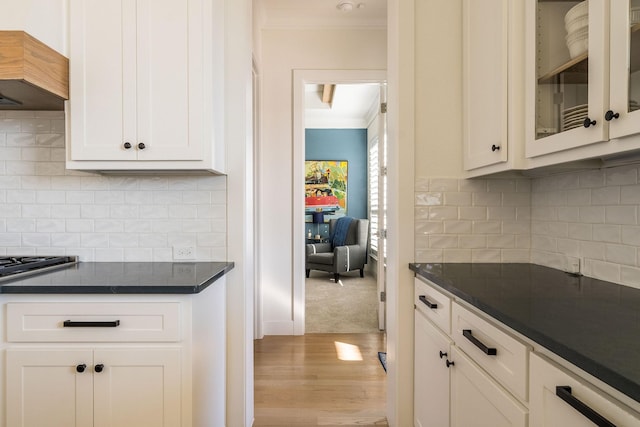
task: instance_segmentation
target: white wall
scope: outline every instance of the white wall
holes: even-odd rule
[[[65,30],[66,26],[67,15],[65,11],[67,0],[2,0],[0,19],[0,29],[5,30],[17,30],[24,31],[51,47],[63,55],[67,55],[66,34]]]
[[[293,70],[360,69],[378,70],[386,68],[386,32],[381,30],[345,30],[339,29],[317,30],[274,30],[262,30],[260,37],[262,49],[259,56],[263,60],[259,65],[261,76],[261,102],[262,122],[259,167],[261,217],[259,221],[260,242],[259,255],[261,268],[260,275],[263,304],[263,334],[293,334],[293,285],[292,244],[293,238],[292,191],[292,162],[293,144],[292,140],[293,116],[292,106],[293,94],[292,78]]]
[[[0,111],[0,255],[58,254],[79,255],[82,261],[173,261],[172,246],[191,246],[196,248],[196,260],[226,260],[226,176],[110,176],[65,170],[65,157],[64,112]]]

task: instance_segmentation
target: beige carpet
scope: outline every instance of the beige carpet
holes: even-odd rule
[[[365,272],[365,278],[360,278],[358,270],[341,276],[340,283],[334,283],[332,274],[319,271],[311,271],[310,278],[306,279],[306,290],[305,333],[363,333],[378,332],[378,311],[377,286],[375,278],[369,273]]]

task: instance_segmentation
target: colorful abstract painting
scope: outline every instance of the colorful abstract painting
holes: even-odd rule
[[[321,211],[335,218],[346,215],[347,209],[347,193],[348,161],[324,160],[311,160],[305,162],[305,206],[306,214]]]

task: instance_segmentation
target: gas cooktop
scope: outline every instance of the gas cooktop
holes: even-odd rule
[[[0,281],[19,276],[44,272],[55,268],[59,268],[68,265],[78,263],[77,257],[73,256],[0,256]]]

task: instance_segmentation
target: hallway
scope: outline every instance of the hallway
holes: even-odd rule
[[[385,393],[386,375],[378,358],[378,351],[385,350],[385,337],[383,333],[363,334],[309,334],[302,336],[266,336],[263,340],[255,340],[255,427],[270,426],[388,426],[385,415],[386,398]]]

